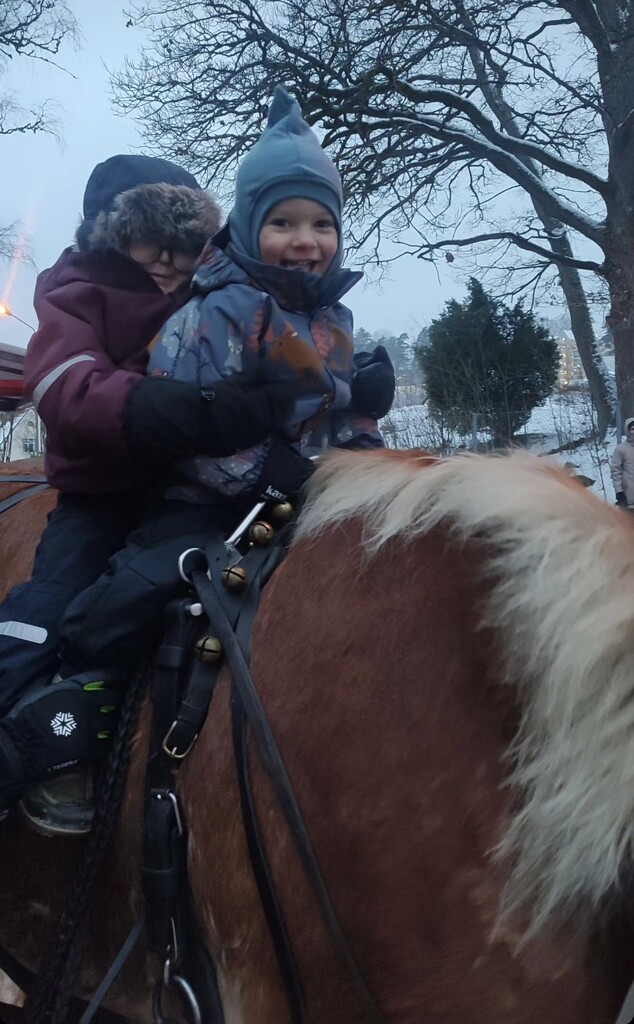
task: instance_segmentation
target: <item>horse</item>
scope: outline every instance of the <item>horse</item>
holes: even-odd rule
[[[634,784],[634,532],[630,519],[582,488],[549,461],[521,452],[500,456],[458,455],[439,461],[419,452],[330,452],[312,478],[289,554],[264,591],[252,636],[251,671],[283,757],[348,947],[385,1024],[613,1024],[632,978],[634,930],[630,904]],[[226,1024],[289,1024],[291,1016],[246,852],[231,740],[228,673],[223,669],[204,729],[178,773],[178,789],[188,829],[188,870],[197,920],[216,965]],[[253,786],[268,854],[300,969],[309,1024],[367,1024],[367,1012],[331,942],[266,773],[252,749]],[[34,969],[60,894],[75,874],[83,840],[47,840],[28,833],[15,814],[0,826],[0,944]],[[143,774],[148,732],[147,708],[137,731],[120,822],[98,889],[79,989],[89,995],[138,911]],[[149,1021],[150,958],[140,948],[107,1004],[134,1022]],[[3,564],[5,587],[23,574],[26,555]]]
[[[0,600],[4,598],[8,589],[16,582],[26,579],[30,574],[35,547],[41,534],[46,516],[53,509],[56,499],[55,492],[49,488],[36,491],[29,478],[38,476],[44,479],[42,459],[25,459],[0,464],[0,508],[5,501],[15,495],[23,495],[28,504],[28,515],[23,514],[25,507],[21,500],[1,513],[0,544],[0,563],[4,568],[0,576]],[[24,477],[23,482],[5,481],[5,477]]]

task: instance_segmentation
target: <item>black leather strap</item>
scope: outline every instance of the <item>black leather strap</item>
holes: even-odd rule
[[[207,1024],[225,1024],[214,965],[203,943],[191,905],[186,865],[187,838],[176,791],[176,770],[181,762],[168,756],[162,743],[171,723],[178,721],[183,702],[182,687],[190,669],[193,645],[204,621],[191,615],[191,598],[172,601],[166,611],[166,629],[163,643],[158,653],[152,691],[155,718],[146,775],[146,802],[142,869],[148,945],[158,956],[163,968],[155,988],[153,999],[156,1020],[164,1020],[162,1005],[163,992],[167,986],[176,994],[188,1020],[195,1021],[198,1016]],[[196,720],[198,730],[204,720],[214,681],[213,673],[203,686],[197,682],[195,692],[200,698],[200,720]],[[204,666],[196,659],[192,673],[198,681]],[[193,700],[190,682],[186,688],[186,697]]]
[[[24,992],[28,995],[35,981],[36,975],[29,969],[25,967],[5,949],[0,946],[0,969]],[[129,1024],[127,1019],[114,1012],[97,1005],[92,1016],[86,1019],[93,1024]],[[82,1024],[89,1004],[85,1001],[75,996],[71,1002],[66,1024]],[[24,1020],[24,1009],[0,1003],[0,1022],[5,1018],[5,1005],[7,1010],[12,1011],[5,1019],[19,1021]],[[124,965],[121,963],[119,970]]]
[[[251,863],[260,899],[270,931],[280,972],[286,991],[293,1024],[302,1024],[306,1019],[304,995],[300,973],[285,917],[280,903],[262,833],[252,789],[247,738],[247,720],[242,701],[232,693],[232,731],[238,778],[243,823]]]
[[[167,789],[152,789],[146,812],[143,846],[142,887],[146,905],[147,944],[150,950],[163,958],[172,957],[173,966],[176,952],[173,948],[173,924],[178,896],[186,878],[185,858],[186,854],[186,841],[180,817],[180,811],[175,793]]]
[[[345,965],[356,990],[365,1007],[368,1018],[374,1024],[386,1024],[368,989],[349,948],[323,878],[308,832],[277,744],[254,684],[242,649],[225,612],[218,590],[220,586],[213,573],[211,581],[204,572],[196,571],[192,574],[192,583],[221,643],[232,674],[236,697],[241,701],[255,737],[259,753],[270,777],[275,793],[293,836],[308,880],[315,893],[322,916],[338,954]]]
[[[143,930],[145,920],[142,912],[134,924],[117,956],[95,992],[89,1004],[77,1024],[91,1024],[97,1020],[101,1004],[124,967],[132,952]]]

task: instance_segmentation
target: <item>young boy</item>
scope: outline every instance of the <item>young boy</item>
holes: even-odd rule
[[[62,630],[66,641],[64,675],[102,682],[106,669],[124,676],[158,636],[163,608],[179,586],[177,563],[181,550],[202,545],[211,528],[229,532],[266,488],[287,494],[297,493],[313,465],[308,457],[327,446],[372,447],[384,444],[374,419],[357,404],[371,393],[373,406],[389,407],[394,389],[393,373],[380,355],[354,374],[351,313],[339,300],[362,275],[342,269],[342,188],[338,172],[303,119],[297,103],[283,90],[277,90],[263,137],[242,163],[237,175],[235,203],[227,225],[206,248],[193,280],[194,297],[169,321],[151,355],[150,368],[158,384],[177,378],[212,394],[235,373],[259,374],[260,379],[292,381],[301,394],[293,410],[266,441],[224,458],[204,453],[179,464],[181,479],[175,481],[124,550],[112,559],[110,571],[71,605]],[[53,809],[57,829],[64,830],[64,808]]]
[[[35,742],[32,726],[21,728],[16,702],[37,678],[49,681],[59,666],[59,625],[66,605],[106,569],[111,555],[122,547],[129,532],[142,518],[149,494],[172,463],[200,452],[227,454],[263,438],[284,421],[293,405],[293,388],[279,383],[263,386],[235,380],[220,383],[211,401],[198,387],[172,380],[157,381],[145,376],[149,344],[167,318],[187,300],[193,267],[208,236],[220,227],[220,208],[188,172],[167,161],[151,157],[118,155],[95,167],[84,195],[84,218],[77,232],[77,246],[64,251],[54,266],[39,276],[34,300],[40,324],[29,345],[25,368],[26,386],[47,429],[46,474],[60,496],[37,549],[32,580],[13,589],[0,607],[0,713],[0,809],[14,800],[26,783],[52,765],[44,747],[30,765],[23,764],[29,737]],[[30,714],[46,725],[48,692],[41,686],[29,692]]]

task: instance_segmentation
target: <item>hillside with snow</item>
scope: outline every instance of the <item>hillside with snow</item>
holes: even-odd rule
[[[529,421],[516,436],[516,443],[540,455],[549,454],[562,465],[592,481],[591,487],[598,495],[611,502],[615,499],[608,468],[610,455],[617,441],[613,430],[602,444],[593,440],[593,408],[588,394],[582,391],[562,391],[554,394],[541,406],[534,410]],[[456,451],[475,448],[475,437],[461,437],[442,431],[432,419],[425,403],[406,404],[412,399],[412,395],[399,395],[392,411],[382,422],[381,426],[390,447],[418,447],[447,454]],[[487,451],[488,437],[486,431],[476,432],[478,450]]]

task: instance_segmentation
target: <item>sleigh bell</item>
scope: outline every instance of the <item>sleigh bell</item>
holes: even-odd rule
[[[226,568],[222,571],[222,581],[225,587],[229,590],[237,591],[242,589],[246,586],[248,579],[247,571],[242,565],[233,565]]]
[[[274,505],[271,510],[271,515],[276,519],[283,522],[289,521],[293,518],[295,510],[293,506],[290,502],[286,501]]]
[[[200,638],[195,645],[195,650],[196,654],[204,664],[209,664],[218,661],[222,655],[222,646],[220,640],[215,636],[207,635]]]
[[[264,546],[270,543],[274,535],[274,530],[270,523],[262,520],[257,520],[251,527],[249,533],[250,539],[256,546]]]

